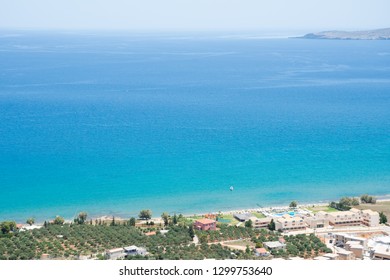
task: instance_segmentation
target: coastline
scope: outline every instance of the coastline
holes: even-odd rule
[[[185,217],[204,216],[210,214],[214,214],[231,215],[235,213],[251,213],[255,212],[262,213],[260,212],[279,211],[285,211],[289,209],[289,206],[285,204],[283,205],[276,205],[261,207],[252,208],[252,207],[247,208],[247,207],[232,209],[221,211],[212,211],[189,213],[175,213],[177,214],[181,214]],[[298,203],[297,207],[302,209],[315,207],[328,206],[331,200],[327,201],[306,202],[301,204]],[[113,215],[104,214],[102,215],[95,215],[90,217],[86,220],[97,220],[108,221],[112,219]],[[378,202],[385,202],[390,201],[390,194],[386,195],[376,196]],[[120,216],[114,216],[116,221],[123,221],[130,220],[131,216],[128,217],[124,215]],[[161,220],[160,215],[163,213],[158,213],[160,214],[152,217],[151,221],[157,221]],[[65,223],[69,223],[73,222],[73,218],[65,217]],[[43,226],[44,222],[40,221],[35,223],[35,226]],[[25,225],[25,222],[21,222],[21,224]],[[135,217],[136,219],[139,217]]]
[[[276,210],[283,210],[281,211],[291,208],[287,205],[277,205],[279,206],[275,206],[256,208],[247,208],[224,211],[223,211],[204,213],[198,213],[194,215],[200,216],[203,216],[209,214],[216,214],[220,213],[225,215],[228,214],[240,213],[255,212],[269,211]],[[310,203],[298,204],[297,208],[309,208],[314,207],[325,206],[329,205],[330,200],[329,202],[318,202]],[[381,202],[390,201],[390,195],[387,195],[380,198],[378,196],[377,201],[377,202]],[[189,217],[193,216],[194,214],[191,215],[184,215],[182,216]]]

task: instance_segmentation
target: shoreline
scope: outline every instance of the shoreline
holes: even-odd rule
[[[231,215],[235,213],[245,213],[249,212],[251,213],[256,212],[260,213],[264,211],[266,212],[276,210],[284,211],[289,209],[289,204],[283,205],[276,205],[268,206],[253,208],[247,208],[245,207],[226,210],[222,211],[218,211],[196,212],[191,214],[185,213],[177,213],[178,215],[181,214],[185,217],[204,216],[210,214],[214,214]],[[87,221],[92,220],[99,220],[106,221],[111,220],[113,216],[114,216],[116,221],[122,221],[129,220],[131,217],[120,216],[110,215],[104,214],[106,215],[98,215],[92,216],[87,218]],[[311,203],[307,202],[300,204],[298,203],[297,208],[302,208],[328,206],[331,200],[327,201],[319,201]],[[386,195],[377,196],[377,202],[385,202],[390,201],[390,194]],[[162,218],[159,216],[151,217],[150,221],[160,220]],[[69,223],[73,222],[73,220],[66,216],[65,223]],[[44,222],[39,221],[34,224],[36,226],[43,226]],[[25,221],[17,224],[26,225]],[[50,219],[46,220],[50,222]],[[137,219],[139,218],[135,217]]]
[[[242,212],[247,212],[266,211],[278,209],[284,209],[289,208],[289,202],[285,204],[272,204],[261,207],[244,207],[233,208],[225,210],[219,211],[221,210],[198,211],[192,212],[176,212],[177,215],[181,214],[185,217],[198,216],[203,216],[209,214],[219,214],[217,213],[226,214],[230,214]],[[342,197],[336,199],[322,200],[318,200],[313,202],[307,201],[301,204],[297,199],[298,204],[298,208],[305,208],[315,206],[327,206],[332,201],[337,201]],[[104,213],[100,215],[93,215],[87,219],[89,220],[102,219],[111,220],[113,216],[114,216],[116,220],[127,220],[133,217],[138,219],[138,216],[115,215],[104,214]],[[390,194],[383,195],[371,195],[377,198],[377,202],[390,201]],[[166,212],[171,215],[176,211],[163,211],[157,216],[152,216],[151,220],[160,219],[160,215],[164,212]],[[357,196],[349,196],[352,197],[360,198],[361,195]],[[138,212],[143,209],[139,209],[138,211]],[[68,218],[64,220],[69,220]],[[290,200],[293,201],[294,199]]]
[[[239,213],[258,212],[264,211],[281,210],[285,210],[291,208],[287,205],[279,205],[277,206],[273,206],[257,208],[247,208],[222,211],[203,213],[199,213],[187,215],[182,215],[185,217],[190,217],[195,215],[198,216],[203,216],[209,214],[218,214],[220,213],[224,215],[229,214]],[[321,202],[311,203],[297,204],[299,205],[295,208],[304,208],[315,207],[328,206],[330,201],[328,202]],[[377,198],[376,202],[385,202],[390,201],[390,196],[387,196],[383,198]]]

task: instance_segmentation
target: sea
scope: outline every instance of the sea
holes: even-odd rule
[[[189,34],[62,32],[2,31],[0,35],[0,220],[15,220],[21,222],[32,216],[38,221],[51,220],[58,214],[70,220],[81,211],[86,211],[91,218],[104,215],[120,217],[136,217],[141,209],[150,209],[156,218],[163,212],[189,214],[284,205],[295,199],[300,204],[332,201],[344,196],[359,196],[366,193],[381,196],[390,194],[390,41],[342,40],[317,40],[282,38],[265,38],[258,34]]]

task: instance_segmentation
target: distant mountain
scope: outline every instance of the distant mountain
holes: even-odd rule
[[[301,37],[297,37],[295,38],[310,39],[327,39],[350,40],[390,40],[390,28],[383,29],[379,29],[366,31],[355,31],[351,32],[345,31],[325,31],[317,33],[310,33],[305,35]]]

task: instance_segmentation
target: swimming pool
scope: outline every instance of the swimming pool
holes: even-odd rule
[[[226,219],[220,218],[219,217],[218,222],[225,223],[229,223],[232,221],[230,219]]]
[[[287,214],[293,217],[294,215],[295,217],[295,212],[293,211],[291,211],[289,212],[275,213],[274,216],[280,217],[286,214]]]

